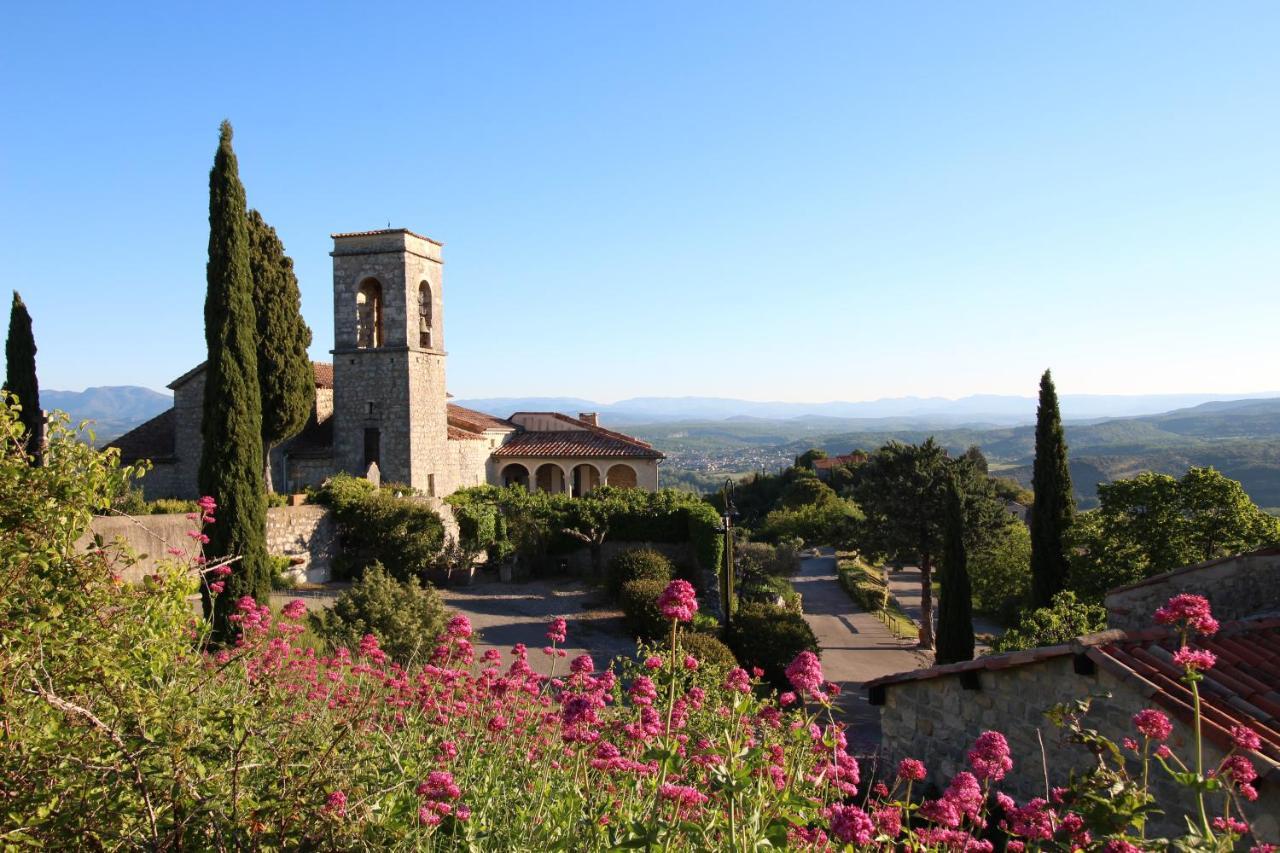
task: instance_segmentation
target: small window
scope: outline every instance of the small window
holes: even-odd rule
[[[433,321],[432,308],[432,295],[429,283],[424,281],[420,284],[418,298],[419,326],[419,347],[429,349],[433,347],[432,326]]]
[[[382,291],[380,283],[374,279],[366,279],[359,287],[356,297],[356,345],[360,348],[376,348],[383,346],[382,325]]]
[[[380,430],[376,428],[366,428],[364,431],[364,468],[366,472],[372,464],[377,463],[380,470]]]

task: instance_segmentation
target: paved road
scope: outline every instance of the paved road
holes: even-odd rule
[[[921,589],[919,568],[915,566],[905,566],[897,570],[891,566],[888,573],[889,588],[905,614],[919,625],[921,624]],[[999,635],[1004,631],[998,623],[981,615],[973,615],[974,633]],[[934,619],[936,625],[938,599],[934,595]],[[982,651],[988,648],[979,642],[977,650]],[[937,580],[937,570],[935,569],[933,578]]]
[[[805,615],[822,648],[822,664],[827,679],[840,685],[842,692],[839,702],[849,724],[851,745],[861,750],[874,750],[879,744],[879,710],[869,705],[861,684],[884,675],[927,666],[931,663],[931,655],[915,650],[913,640],[899,640],[875,617],[859,609],[839,584],[835,556],[826,551],[823,556],[804,559],[793,583],[802,596]]]

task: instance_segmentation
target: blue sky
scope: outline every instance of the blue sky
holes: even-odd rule
[[[318,359],[332,346],[330,232],[396,225],[444,240],[449,387],[459,397],[566,394],[608,401],[635,395],[701,395],[790,400],[870,399],[889,395],[1033,394],[1040,371],[1051,365],[1062,393],[1255,392],[1280,389],[1280,147],[1280,5],[1273,3],[509,3],[258,4],[20,4],[7,9],[0,47],[0,267],[33,309],[43,387],[68,389],[107,384],[163,385],[202,358],[208,174],[220,119],[230,117],[249,199],[278,229],[297,265]]]

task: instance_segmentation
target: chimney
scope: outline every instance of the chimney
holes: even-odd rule
[[[585,412],[579,414],[578,419],[592,426],[598,426],[598,413],[594,412]]]

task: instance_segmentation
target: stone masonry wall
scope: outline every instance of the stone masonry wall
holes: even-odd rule
[[[302,579],[316,583],[328,581],[336,544],[334,526],[328,510],[324,507],[305,505],[297,507],[280,507],[267,509],[267,551],[273,555],[299,558],[293,570]],[[159,561],[167,557],[166,548],[177,547],[189,551],[191,542],[187,534],[194,524],[182,514],[163,514],[132,517],[108,516],[95,517],[91,529],[109,543],[120,536],[136,554],[146,556],[123,573],[126,581],[137,582],[146,574],[154,572]],[[87,533],[78,543],[78,547],[87,547],[92,540]]]
[[[1071,770],[1085,770],[1093,759],[1082,747],[1066,743],[1058,730],[1042,714],[1053,705],[1109,692],[1113,698],[1096,698],[1086,724],[1116,741],[1134,734],[1131,715],[1152,704],[1125,682],[1100,669],[1093,675],[1075,674],[1071,653],[1014,668],[978,672],[980,690],[964,690],[957,675],[886,685],[885,704],[881,707],[882,745],[890,768],[905,756],[923,760],[930,774],[925,783],[942,789],[959,770],[968,769],[967,753],[983,730],[998,730],[1008,738],[1015,768],[998,787],[1021,800],[1045,794],[1041,738],[1051,786],[1064,784]],[[1179,812],[1194,809],[1193,801],[1156,766],[1152,770],[1154,794],[1177,819],[1156,819],[1155,833],[1185,831]],[[1272,781],[1259,785],[1260,799],[1248,810],[1257,825],[1275,840],[1280,804],[1280,783]],[[1194,733],[1176,721],[1170,747],[1181,757],[1189,756]],[[1224,755],[1214,745],[1206,743],[1205,763],[1214,767]]]
[[[203,441],[201,430],[206,371],[202,370],[174,389],[175,444],[176,469],[171,485],[171,490],[165,496],[186,499],[196,499],[200,496],[198,492],[198,473]]]
[[[1200,594],[1209,599],[1215,617],[1224,622],[1243,618],[1280,609],[1280,550],[1271,549],[1209,562],[1171,572],[1110,592],[1105,599],[1109,628],[1136,629],[1149,625],[1152,613],[1172,596],[1184,592]]]

